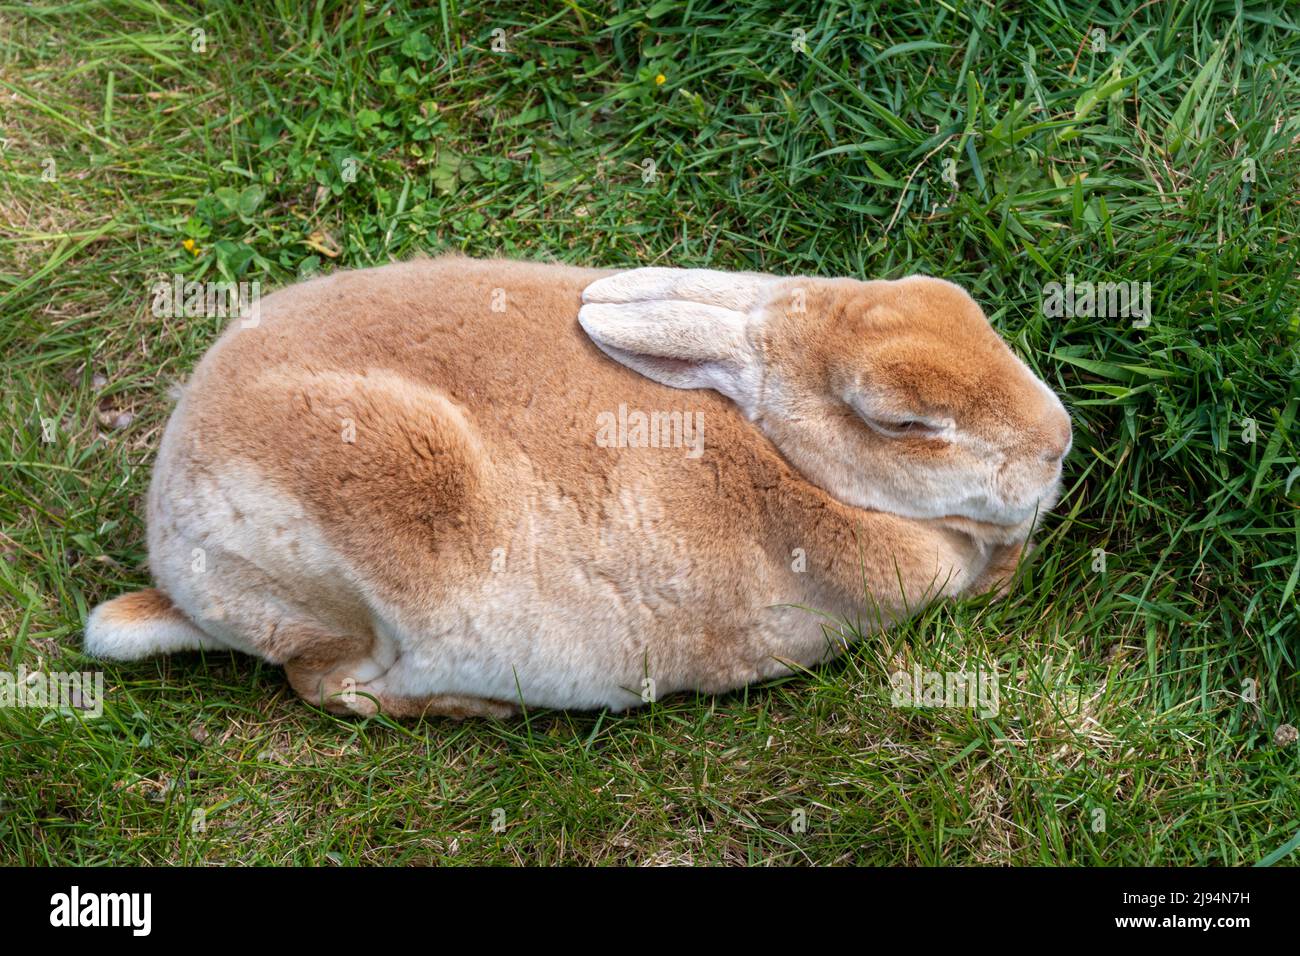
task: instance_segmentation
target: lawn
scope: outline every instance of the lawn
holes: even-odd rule
[[[0,863],[1204,864],[1300,861],[1300,749],[1287,729],[1300,722],[1300,386],[1300,239],[1300,21],[1288,3],[846,2],[453,2],[72,3],[0,3],[0,404],[6,425],[0,486],[0,670],[103,671],[107,696],[99,719],[29,707],[0,707]],[[535,712],[507,721],[336,719],[297,700],[280,670],[234,654],[189,654],[131,665],[100,665],[79,650],[88,607],[146,583],[142,497],[174,387],[220,332],[221,317],[155,317],[150,291],[161,278],[259,280],[268,290],[316,273],[449,250],[607,266],[662,264],[885,279],[922,271],[966,285],[1013,348],[1062,396],[1076,423],[1064,498],[1007,600],[941,604],[817,671],[722,697],[669,697],[632,714]],[[889,675],[901,667],[948,671],[978,664],[1000,674],[999,713],[893,706]],[[1044,307],[1049,283],[1151,283],[1147,319]]]

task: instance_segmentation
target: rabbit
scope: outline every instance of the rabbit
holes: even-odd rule
[[[234,649],[282,666],[298,695],[337,714],[507,716],[523,707],[627,710],[676,691],[720,693],[814,665],[937,599],[1004,589],[1038,521],[1056,502],[1072,424],[1058,397],[1014,355],[961,287],[929,276],[865,281],[654,267],[614,270],[451,256],[335,273],[278,290],[231,324],[192,373],[161,439],[147,500],[148,558],[156,586],[99,604],[85,621],[86,652],[112,660],[194,649]]]

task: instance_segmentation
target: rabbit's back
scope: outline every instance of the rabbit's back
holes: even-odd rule
[[[628,706],[645,694],[691,687],[721,691],[783,670],[771,653],[809,662],[824,650],[817,617],[785,606],[806,596],[788,558],[801,543],[782,530],[754,474],[785,467],[728,402],[711,393],[669,390],[608,362],[575,323],[582,288],[602,273],[568,267],[452,258],[335,274],[266,297],[256,327],[235,322],[196,370],[163,440],[150,497],[150,562],[159,585],[191,620],[226,644],[280,662],[347,657],[346,672],[381,681],[388,700],[446,695],[557,706]],[[700,455],[669,424],[652,445],[638,439],[636,413],[704,424]]]

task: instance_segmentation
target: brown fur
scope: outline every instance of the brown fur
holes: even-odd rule
[[[104,605],[106,614],[111,623],[118,626],[130,626],[138,623],[153,622],[163,619],[181,623],[185,621],[184,615],[175,608],[170,598],[158,589],[150,588],[125,594]]]
[[[475,593],[494,548],[510,551],[511,574],[527,575],[530,592],[561,606],[582,592],[572,575],[585,574],[599,593],[626,596],[630,574],[638,595],[624,613],[645,618],[644,637],[611,652],[631,675],[644,655],[664,687],[722,691],[820,660],[828,648],[807,639],[787,648],[754,627],[755,615],[785,599],[841,614],[874,602],[864,624],[883,624],[945,588],[944,573],[971,567],[961,591],[1004,586],[1025,539],[982,541],[986,527],[962,517],[916,520],[846,505],[799,470],[726,399],[714,392],[673,390],[631,372],[603,355],[575,322],[585,286],[608,272],[531,263],[450,257],[336,274],[278,292],[262,302],[260,326],[244,329],[237,320],[198,366],[168,429],[150,496],[151,563],[155,576],[203,631],[284,666],[295,691],[334,710],[366,713],[372,703],[338,703],[354,662],[375,655],[374,604],[394,609],[406,627],[461,606],[472,620]],[[803,325],[788,311],[766,331],[762,347],[769,362],[813,391],[858,378],[867,359],[877,376],[863,387],[884,388],[922,407],[954,407],[1018,438],[1016,447],[1064,449],[1070,435],[1031,381],[1006,374],[1008,350],[972,303],[948,288],[817,280]],[[593,413],[618,407],[701,410],[707,423],[706,453],[698,462],[664,449],[597,447]],[[379,706],[396,716],[506,714],[514,704],[445,693],[418,698],[380,694]],[[254,474],[281,511],[249,513],[243,499],[215,496],[212,482]],[[874,436],[856,424],[849,436],[826,440],[848,455],[880,455]],[[180,614],[159,591],[144,591],[113,612]],[[300,530],[311,527],[342,564],[323,571]],[[197,577],[179,566],[192,545],[210,550],[212,568]],[[951,452],[931,440],[902,438],[905,454],[939,459]],[[267,548],[252,555],[226,547],[226,533],[248,534]],[[933,348],[936,335],[972,360],[955,370]],[[795,548],[808,554],[808,573],[795,580],[788,572]],[[791,454],[818,442],[789,433]],[[506,290],[506,311],[491,309],[494,289]],[[591,605],[595,621],[606,612],[603,595]],[[653,581],[674,582],[660,602]],[[807,414],[845,415],[830,405]]]

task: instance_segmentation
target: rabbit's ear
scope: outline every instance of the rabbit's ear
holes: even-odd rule
[[[754,404],[759,379],[758,359],[746,333],[752,311],[761,304],[767,288],[776,281],[772,276],[646,267],[597,280],[584,291],[579,322],[598,347],[620,363],[660,383],[677,388],[713,388],[747,409]]]
[[[758,273],[732,273],[713,270],[646,267],[621,272],[599,280],[586,287],[583,293],[583,303],[626,303],[640,301],[686,301],[746,312],[759,305],[772,285],[779,280],[774,276]]]

